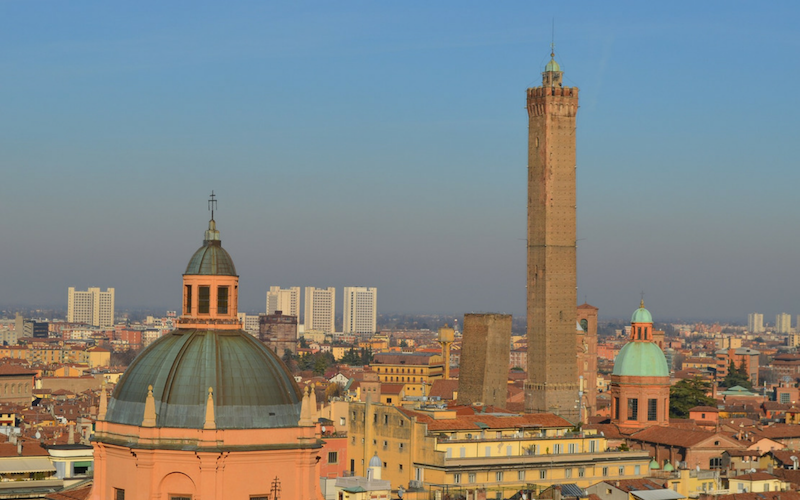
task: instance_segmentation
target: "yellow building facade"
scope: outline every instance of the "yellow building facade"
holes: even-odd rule
[[[441,355],[422,353],[375,353],[371,366],[372,370],[378,374],[379,381],[383,383],[404,383],[404,393],[406,397],[421,397],[429,394],[430,386],[433,381],[444,378],[444,363]]]
[[[432,490],[474,497],[494,498],[498,493],[507,498],[522,490],[537,492],[553,484],[574,483],[584,488],[604,479],[631,479],[647,476],[650,459],[646,451],[608,451],[605,437],[592,431],[576,432],[566,420],[551,414],[476,414],[471,407],[443,408],[433,407],[411,410],[373,403],[350,402],[348,454],[350,458],[349,469],[357,475],[365,475],[365,465],[376,452],[383,462],[383,478],[391,481],[393,490],[402,485],[408,492],[406,499],[427,498]]]

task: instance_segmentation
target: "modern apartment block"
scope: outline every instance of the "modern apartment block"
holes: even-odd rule
[[[364,287],[344,287],[343,329],[343,333],[366,334],[375,333],[376,329],[377,303],[377,289]]]
[[[331,333],[335,332],[335,288],[331,287],[325,288],[305,287],[304,329],[306,332],[310,330],[321,331],[327,333]]]
[[[109,288],[104,292],[98,287],[90,288],[86,291],[76,291],[74,287],[68,287],[68,322],[73,323],[84,323],[100,327],[112,327],[114,323],[115,291],[114,288]]]
[[[786,313],[780,313],[776,315],[775,331],[778,333],[783,333],[788,334],[791,330],[791,315]]]
[[[300,307],[299,308],[300,298],[300,287],[292,287],[284,289],[277,286],[271,286],[266,296],[266,315],[273,315],[280,310],[282,314],[299,317]]]
[[[751,333],[764,333],[763,314],[756,313],[748,314],[748,331]]]

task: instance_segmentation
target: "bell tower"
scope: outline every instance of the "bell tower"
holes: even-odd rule
[[[576,279],[576,115],[578,108],[578,87],[563,87],[563,73],[551,50],[551,58],[542,74],[542,86],[527,89],[527,109],[529,118],[528,165],[527,330],[528,342],[528,379],[525,385],[525,408],[527,412],[553,412],[576,423],[578,419],[579,389],[576,356],[576,306],[577,302]]]

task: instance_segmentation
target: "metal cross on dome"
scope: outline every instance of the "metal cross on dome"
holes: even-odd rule
[[[208,201],[208,208],[211,212],[211,219],[214,220],[214,209],[216,208],[217,204],[217,200],[215,199],[215,195],[213,189],[212,192]]]

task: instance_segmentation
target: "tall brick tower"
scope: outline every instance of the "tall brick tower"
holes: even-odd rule
[[[562,86],[563,73],[552,54],[543,74],[543,86],[527,89],[527,107],[529,118],[528,203],[528,270],[527,293],[528,379],[525,387],[525,408],[527,412],[554,412],[574,422],[578,421],[578,379],[576,357],[576,174],[576,115],[578,107],[578,88]]]

